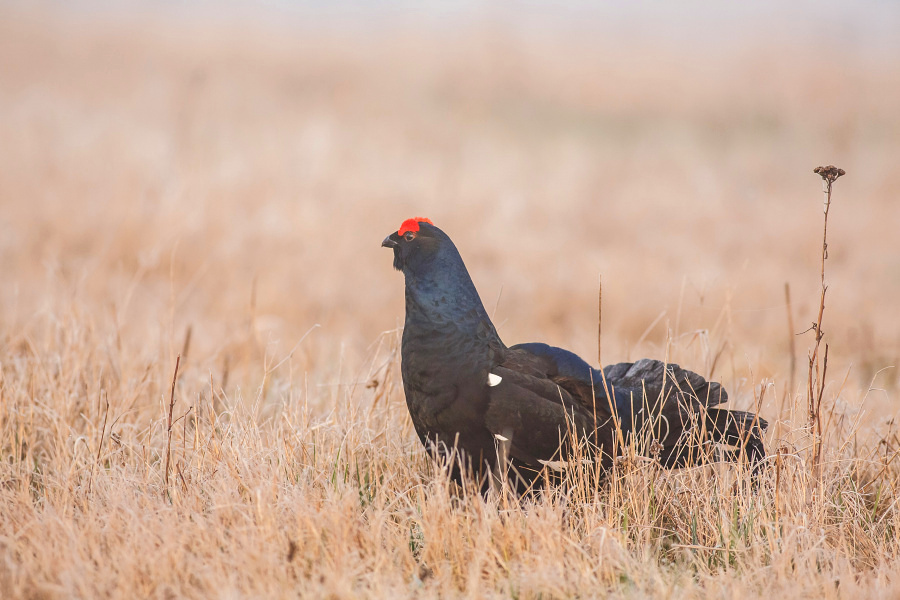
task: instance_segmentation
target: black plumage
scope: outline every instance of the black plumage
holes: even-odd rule
[[[498,336],[455,245],[445,233],[425,219],[410,219],[381,243],[394,251],[394,267],[405,275],[406,317],[402,340],[402,376],[407,403],[417,434],[426,447],[440,454],[458,456],[487,486],[494,475],[505,471],[521,491],[539,481],[544,468],[556,472],[569,466],[575,443],[581,444],[586,456],[607,468],[629,443],[657,458],[665,466],[676,467],[708,459],[710,444],[726,444],[725,458],[736,461],[742,454],[754,465],[765,456],[761,435],[767,423],[752,413],[719,408],[728,398],[721,386],[679,366],[648,359],[606,366],[601,373],[572,352],[536,342],[507,347]]]

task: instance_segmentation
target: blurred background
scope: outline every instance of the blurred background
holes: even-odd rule
[[[818,307],[822,226],[822,183],[812,168],[832,163],[848,171],[836,184],[829,223],[825,339],[829,344],[830,397],[857,407],[868,394],[879,419],[895,413],[896,362],[900,353],[900,208],[897,175],[900,141],[900,4],[890,1],[713,3],[469,2],[11,2],[0,6],[0,320],[8,344],[92,334],[97,354],[115,347],[136,363],[157,361],[164,371],[187,346],[200,374],[283,359],[314,324],[287,364],[316,383],[349,381],[347,372],[370,360],[383,331],[393,340],[403,320],[403,281],[379,242],[409,216],[428,216],[454,239],[506,343],[541,341],[566,346],[596,363],[598,275],[603,281],[603,362],[662,356],[722,380],[745,405],[767,381],[776,383],[762,413],[769,418],[784,389],[802,390],[811,331]],[[790,375],[792,338],[797,374]],[[791,287],[790,325],[785,285]]]

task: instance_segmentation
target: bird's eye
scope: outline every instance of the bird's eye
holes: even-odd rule
[[[414,232],[407,232],[404,236],[407,242],[408,241],[412,241],[416,236]]]

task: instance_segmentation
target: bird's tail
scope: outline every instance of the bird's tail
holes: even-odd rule
[[[751,412],[718,408],[707,408],[703,417],[697,415],[686,419],[682,413],[682,427],[671,431],[663,439],[659,458],[661,463],[670,468],[683,467],[706,463],[713,458],[712,448],[722,448],[725,460],[736,462],[745,460],[757,471],[760,463],[766,456],[762,435],[768,423]]]
[[[661,463],[669,467],[683,467],[705,462],[711,459],[710,446],[724,446],[724,457],[730,461],[746,460],[755,467],[766,456],[762,437],[768,423],[754,413],[717,407],[728,400],[727,394],[720,384],[708,381],[698,374],[675,365],[649,359],[643,359],[634,363],[622,363],[604,368],[604,376],[616,389],[615,411],[626,433],[644,441],[643,447],[655,449]]]
[[[750,464],[755,464],[764,459],[766,455],[762,439],[763,432],[769,424],[757,415],[749,412],[719,408],[708,408],[706,416],[706,428],[713,441],[727,445],[730,449],[726,451],[729,460],[735,461],[740,460],[742,452]]]

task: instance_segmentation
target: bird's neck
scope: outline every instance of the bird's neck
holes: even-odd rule
[[[488,338],[493,343],[502,345],[493,324],[484,307],[480,297],[461,259],[453,256],[457,260],[446,260],[429,268],[414,272],[405,271],[406,287],[406,328],[411,326],[421,331],[433,331],[438,337],[455,334]]]

